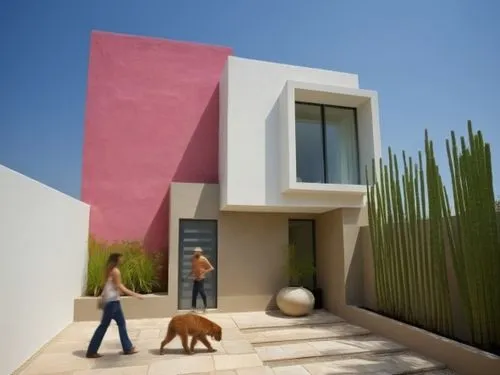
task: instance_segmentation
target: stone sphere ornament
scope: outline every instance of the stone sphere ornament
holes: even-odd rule
[[[285,287],[280,290],[276,298],[277,306],[284,315],[298,317],[308,315],[312,312],[315,302],[315,298],[311,291],[303,287]]]

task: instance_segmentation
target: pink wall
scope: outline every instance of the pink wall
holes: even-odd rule
[[[91,41],[83,157],[82,200],[91,205],[90,232],[98,238],[108,240],[144,240],[150,250],[164,250],[168,245],[169,187],[172,181],[218,183],[218,120],[219,116],[218,83],[223,68],[231,49],[165,40],[98,32],[93,32]]]

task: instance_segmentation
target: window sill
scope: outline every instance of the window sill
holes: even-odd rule
[[[365,185],[345,184],[312,183],[295,182],[290,184],[284,192],[289,193],[303,193],[307,192],[312,193],[337,193],[359,195],[365,195],[367,190]]]

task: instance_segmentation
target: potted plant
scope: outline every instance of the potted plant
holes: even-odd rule
[[[289,279],[289,285],[279,291],[276,300],[278,307],[283,314],[290,316],[302,316],[310,314],[314,307],[315,299],[311,291],[307,289],[303,286],[303,281],[310,276],[314,275],[315,271],[314,266],[309,262],[303,260],[298,254],[296,250],[296,245],[292,243],[288,245],[288,254],[287,271]]]

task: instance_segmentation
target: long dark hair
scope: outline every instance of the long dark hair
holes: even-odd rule
[[[120,253],[113,253],[109,255],[105,271],[107,276],[108,276],[111,270],[118,266],[119,261],[122,256],[122,254]]]

